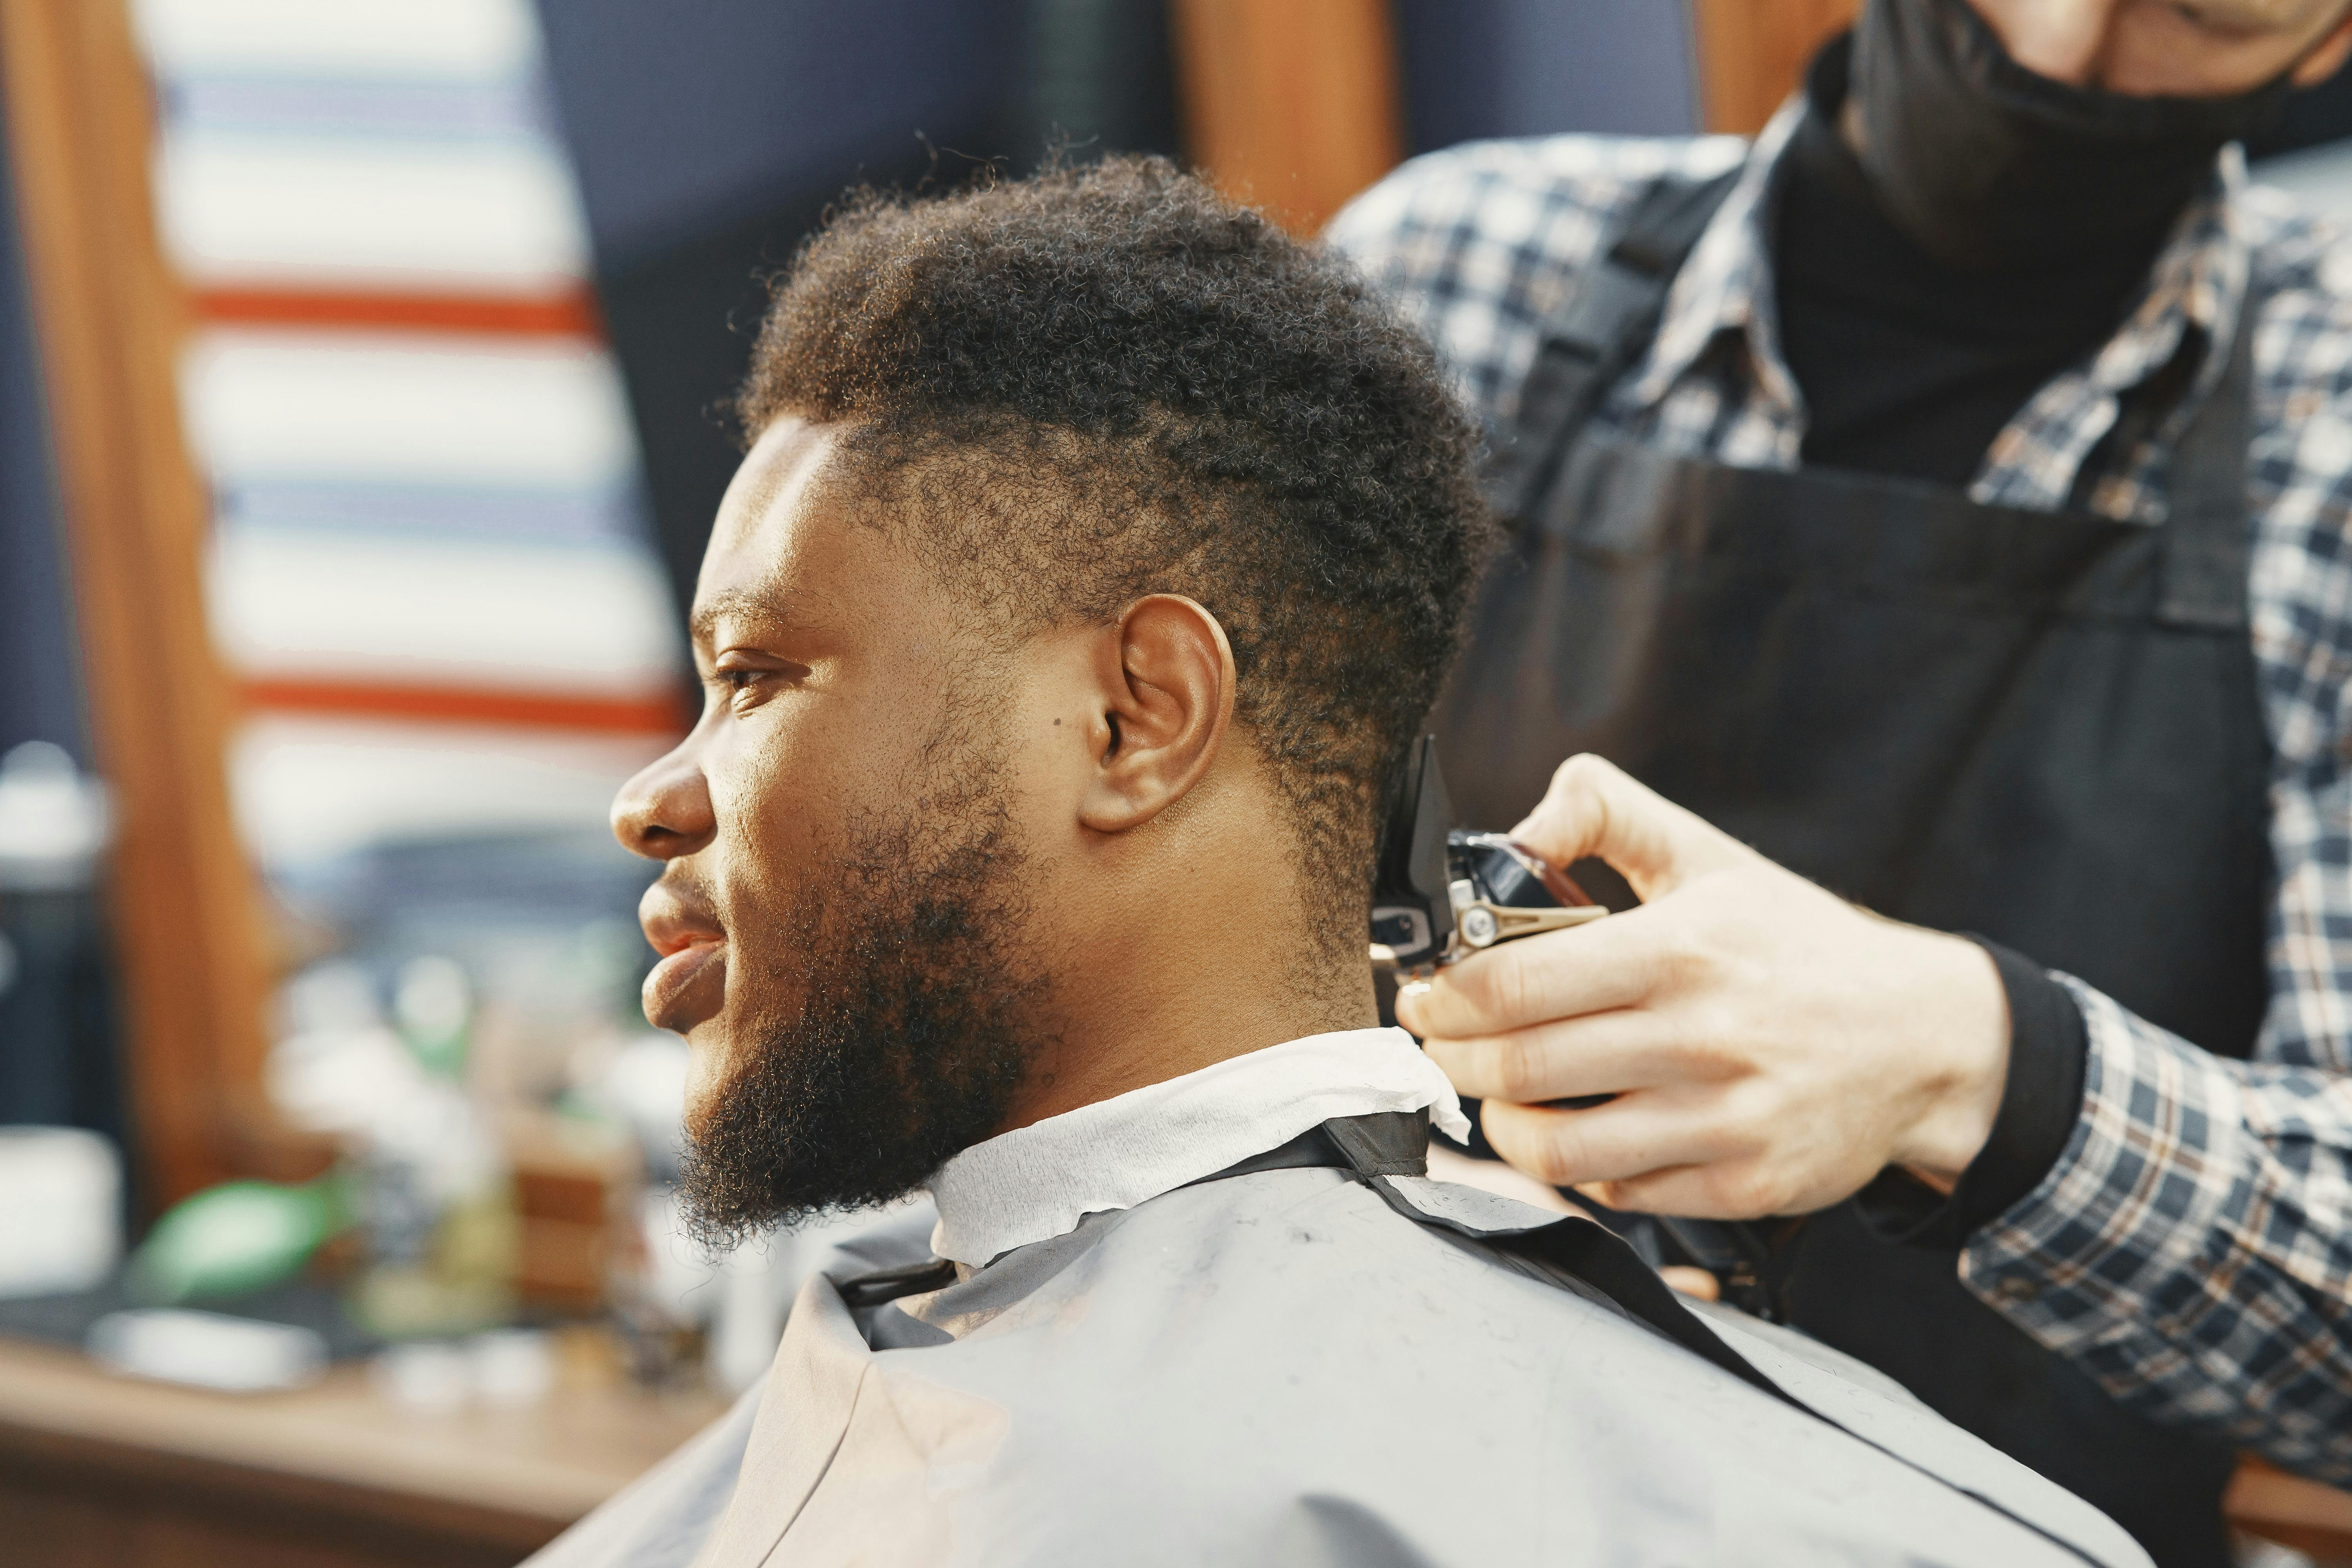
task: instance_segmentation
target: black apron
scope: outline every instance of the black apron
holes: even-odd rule
[[[1646,351],[1671,279],[1729,183],[1657,187],[1554,318],[1490,477],[1514,540],[1483,588],[1470,648],[1438,710],[1444,765],[1465,822],[1499,827],[1525,814],[1563,757],[1592,751],[1783,865],[1872,910],[1937,930],[1977,933],[2088,982],[2140,1015],[2220,1055],[2247,1056],[2267,1005],[2265,917],[2273,874],[2266,820],[2268,762],[2248,631],[2245,462],[2251,423],[2251,300],[2225,374],[2176,449],[2170,521],[2159,527],[1980,505],[1941,487],[1828,470],[1763,471],[1665,455],[1595,425],[1601,395]],[[1959,1286],[1953,1252],[1888,1243],[1843,1205],[1792,1229],[1769,1270],[1787,1319],[1894,1375],[1939,1411],[2109,1512],[2168,1568],[2230,1561],[2220,1501],[2234,1457],[2221,1443],[2130,1414]],[[2163,411],[2135,407],[2116,440]]]

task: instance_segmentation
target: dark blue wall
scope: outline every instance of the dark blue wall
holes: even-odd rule
[[[911,149],[919,133],[954,143],[991,130],[1024,50],[1024,0],[551,0],[540,8],[564,132],[576,163],[601,267],[625,269],[688,235],[732,224],[806,186],[814,174],[852,173],[877,143]],[[982,157],[1025,148],[964,146]]]
[[[58,513],[48,451],[40,379],[28,311],[4,118],[0,115],[0,753],[24,740],[41,739],[64,746],[87,766],[89,758]]]
[[[1426,152],[1465,141],[1578,131],[1677,135],[1694,132],[1699,123],[1687,6],[1658,0],[1395,0],[1412,151]]]
[[[4,116],[0,113],[0,753],[26,740],[52,741],[89,764],[59,512],[50,463],[37,347],[30,321]],[[102,904],[94,889],[29,892],[0,889],[0,1123],[74,1124],[101,1131],[125,1149],[124,1108],[111,1010],[112,984]]]

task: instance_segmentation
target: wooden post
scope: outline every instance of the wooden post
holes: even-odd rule
[[[184,447],[174,363],[186,323],[183,297],[160,252],[149,175],[153,133],[151,90],[122,0],[0,0],[0,92],[5,92],[27,274],[68,545],[94,744],[118,814],[110,894],[134,1122],[150,1202],[166,1202],[231,1173],[238,1143],[257,1113],[267,977],[254,878],[233,828],[223,757],[230,692],[209,640],[201,584],[208,500]]]
[[[1227,195],[1259,205],[1296,234],[1316,233],[1343,204],[1402,161],[1404,142],[1393,24],[1386,0],[1171,0],[1171,20],[1186,140],[1193,163]]]
[[[1861,0],[1691,0],[1706,128],[1711,132],[1753,135],[1801,81],[1802,72],[1821,43],[1853,22]]]

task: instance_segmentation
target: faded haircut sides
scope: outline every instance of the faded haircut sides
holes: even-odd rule
[[[1426,717],[1460,640],[1465,608],[1496,533],[1473,475],[1475,436],[1429,347],[1340,257],[1287,234],[1161,159],[1118,158],[924,200],[867,190],[851,195],[777,279],[737,412],[749,436],[785,415],[842,425],[850,470],[926,564],[968,576],[1013,634],[1108,617],[1148,593],[1179,593],[1203,604],[1226,629],[1239,673],[1234,713],[1288,805],[1318,927],[1330,951],[1362,950],[1362,923],[1387,778]]]

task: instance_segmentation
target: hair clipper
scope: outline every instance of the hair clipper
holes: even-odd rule
[[[1421,976],[1498,942],[1588,922],[1608,913],[1559,870],[1503,835],[1456,828],[1437,760],[1434,736],[1424,736],[1415,743],[1401,773],[1387,822],[1370,911],[1370,957],[1375,965]]]

